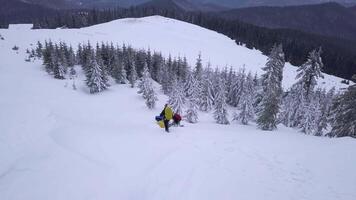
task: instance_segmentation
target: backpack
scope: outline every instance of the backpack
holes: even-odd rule
[[[179,114],[175,113],[177,114],[174,114],[173,118],[175,122],[179,122],[183,119],[182,118]]]

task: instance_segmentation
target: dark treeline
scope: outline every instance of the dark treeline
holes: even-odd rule
[[[54,17],[57,15],[59,15],[60,11],[53,9],[48,8],[40,5],[28,3],[18,0],[0,0],[0,28],[8,28],[9,24],[26,23],[31,23],[34,21],[45,18],[46,17]]]
[[[55,28],[59,27],[78,28],[106,22],[117,19],[129,17],[141,17],[153,15],[159,15],[184,21],[198,25],[218,32],[226,35],[235,40],[239,44],[245,44],[249,48],[255,48],[260,50],[267,56],[271,47],[276,43],[282,44],[285,50],[285,55],[286,61],[290,62],[294,65],[298,66],[302,64],[307,57],[310,51],[317,48],[322,47],[322,56],[325,66],[323,70],[326,73],[338,76],[347,79],[351,79],[351,76],[356,73],[356,42],[334,38],[310,34],[298,31],[286,29],[271,29],[259,27],[241,22],[237,20],[233,20],[223,19],[216,15],[212,14],[196,12],[189,12],[142,7],[132,7],[128,9],[95,10],[78,12],[70,12],[52,17],[44,18],[34,22],[34,28]]]
[[[285,63],[285,56],[281,45],[275,45],[270,52],[268,61],[263,69],[265,73],[260,77],[242,69],[235,72],[232,68],[220,70],[202,66],[201,54],[197,59],[194,67],[189,66],[184,57],[168,58],[163,57],[161,53],[148,50],[137,50],[125,45],[120,46],[106,43],[97,44],[93,47],[90,43],[84,44],[79,44],[76,51],[65,43],[54,44],[46,41],[44,45],[38,42],[36,49],[29,51],[30,59],[37,58],[42,59],[46,71],[56,79],[75,79],[77,73],[76,69],[81,69],[86,77],[85,82],[91,93],[97,93],[103,91],[109,87],[109,80],[113,79],[118,84],[129,84],[132,88],[139,87],[139,92],[145,100],[148,108],[154,108],[157,100],[156,92],[153,86],[153,80],[160,84],[162,92],[169,96],[169,103],[176,113],[181,113],[190,124],[198,122],[198,110],[206,112],[211,111],[216,122],[220,124],[230,124],[233,120],[245,125],[251,122],[256,123],[260,129],[272,131],[276,129],[278,124],[299,129],[302,133],[318,136],[329,136],[334,137],[349,136],[356,137],[356,128],[353,124],[356,120],[354,104],[356,100],[355,95],[355,86],[351,86],[344,94],[336,94],[334,89],[327,91],[323,89],[317,88],[317,79],[322,78],[323,63],[320,56],[321,49],[310,51],[307,59],[298,70],[297,81],[287,92],[282,89],[283,70]],[[228,106],[235,107],[235,112],[233,116],[228,116]],[[81,66],[81,68],[75,68],[75,64]],[[73,80],[73,89],[77,88]],[[333,130],[327,129],[330,124]]]

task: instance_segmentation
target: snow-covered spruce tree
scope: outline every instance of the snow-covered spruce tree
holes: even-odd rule
[[[213,107],[214,101],[213,90],[213,86],[212,82],[208,79],[204,79],[201,83],[201,89],[199,93],[199,103],[198,101],[199,109],[202,111],[210,111]]]
[[[254,92],[255,90],[254,85],[253,78],[251,73],[249,73],[245,80],[243,85],[242,86],[242,91],[240,100],[239,109],[240,112],[235,114],[234,119],[234,120],[238,121],[243,124],[247,126],[248,122],[254,119],[254,106],[253,108]]]
[[[196,102],[198,98],[199,89],[199,85],[200,86],[198,81],[191,72],[188,72],[187,80],[186,81],[184,85],[184,89],[185,97],[189,99],[190,98],[194,98]]]
[[[53,63],[52,59],[55,53],[54,47],[52,42],[50,40],[49,42],[45,41],[45,47],[43,51],[43,64],[47,73],[52,74],[53,72]]]
[[[335,116],[331,123],[332,127],[332,129],[330,133],[328,133],[328,136],[333,137],[344,137],[348,136],[356,138],[356,85],[353,85],[348,88],[346,92],[338,97],[333,106],[332,112],[335,112]],[[356,75],[354,75],[354,79],[356,82]]]
[[[69,67],[72,67],[77,63],[75,54],[73,49],[72,46],[70,46],[68,52],[68,54],[66,56],[67,62]]]
[[[304,111],[304,115],[301,122],[301,126],[300,127],[302,132],[306,134],[313,134],[316,129],[315,112],[317,112],[317,105],[313,104],[315,103],[307,102],[303,102],[302,107]]]
[[[136,52],[135,57],[134,64],[135,62],[136,69],[137,71],[136,72],[140,78],[142,76],[143,68],[147,66],[146,59],[146,54],[144,50],[138,50],[140,51]]]
[[[215,121],[219,124],[229,124],[227,108],[226,97],[226,87],[223,79],[221,77],[218,82],[218,89],[215,101],[214,109],[214,113],[213,113]]]
[[[167,66],[163,66],[159,72],[158,77],[158,79],[161,81],[159,82],[162,86],[162,90],[164,94],[169,95],[172,89],[171,86],[172,86],[171,83],[172,78],[168,70]]]
[[[73,90],[76,90],[77,89],[76,84],[75,82],[77,77],[77,73],[74,67],[71,67],[69,71],[69,79],[72,80],[72,86]]]
[[[164,60],[161,54],[155,52],[152,57],[151,70],[151,75],[154,80],[161,84],[162,84],[162,78],[161,73],[163,69],[164,65]]]
[[[255,109],[253,110],[255,110],[255,114],[259,112],[259,106],[258,106],[262,100],[263,89],[262,85],[261,80],[258,76],[257,73],[255,73],[253,81],[254,83],[255,92],[254,97],[253,105]]]
[[[148,87],[148,90],[145,97],[146,101],[146,104],[149,109],[154,109],[156,105],[157,100],[158,100],[156,92],[155,92],[151,82],[150,81],[151,85],[151,86]]]
[[[282,117],[286,120],[284,124],[291,127],[296,127],[301,128],[302,132],[309,134],[315,134],[315,126],[312,130],[309,126],[313,126],[307,120],[315,120],[316,116],[318,110],[311,102],[315,96],[315,87],[317,84],[317,79],[323,76],[321,72],[321,69],[323,66],[320,56],[321,50],[318,50],[314,50],[310,53],[307,61],[298,69],[298,73],[296,77],[297,81],[292,87],[286,98],[284,102],[288,104],[283,106],[284,108]],[[284,116],[288,115],[287,118]]]
[[[227,77],[226,83],[227,97],[227,103],[230,105],[232,105],[234,93],[233,95],[233,86],[235,82],[236,75],[235,70],[234,72],[231,66]]]
[[[300,113],[296,111],[300,110],[299,107],[301,106],[302,100],[302,96],[300,96],[300,90],[294,87],[293,87],[289,90],[290,91],[285,92],[282,99],[281,110],[279,117],[279,121],[283,124],[288,127],[296,127],[298,123],[300,122],[296,120],[301,120]]]
[[[198,96],[198,104],[199,110],[204,111],[210,111],[213,107],[214,97],[212,93],[213,93],[213,85],[211,81],[212,72],[211,71],[210,65],[208,65],[207,68],[204,69],[203,74],[203,79],[198,83],[200,84],[199,88],[200,90]]]
[[[153,81],[151,78],[147,65],[145,63],[145,66],[143,70],[141,80],[139,84],[139,89],[138,93],[141,94],[146,101],[146,104],[149,109],[153,109],[155,106],[158,99],[153,87]]]
[[[189,73],[191,73],[190,71],[190,67],[187,61],[186,57],[183,57],[183,60],[181,62],[180,73],[179,71],[182,80],[185,81],[187,80]]]
[[[188,122],[191,123],[196,123],[198,120],[198,114],[197,109],[198,111],[199,95],[200,91],[199,86],[200,86],[196,79],[195,78],[192,73],[188,72],[188,76],[187,80],[185,84],[185,88],[184,89],[185,95],[188,101],[188,109],[186,110],[186,114],[185,116]]]
[[[172,88],[172,90],[169,96],[169,105],[171,105],[173,110],[175,113],[182,114],[183,112],[184,105],[186,100],[184,94],[183,84],[180,82],[175,78],[174,77]]]
[[[315,91],[313,98],[311,102],[311,104],[313,104],[315,108],[315,112],[313,113],[314,121],[314,126],[312,134],[316,136],[323,136],[324,134],[324,130],[326,130],[328,125],[327,117],[328,113],[328,107],[326,97],[326,92],[324,88],[323,90],[319,88]]]
[[[114,56],[112,62],[112,77],[115,79],[116,83],[121,84],[126,84],[128,82],[127,78],[127,74],[122,61],[121,58],[120,60],[117,54],[112,55]]]
[[[51,56],[52,56],[51,61],[52,59],[53,67],[53,72],[54,78],[59,79],[65,79],[65,76],[67,69],[64,63],[62,62],[63,58],[63,54],[61,50],[59,49],[57,45],[55,45],[55,49]]]
[[[86,83],[90,90],[90,93],[97,93],[107,89],[108,85],[107,80],[108,80],[106,76],[102,66],[98,64],[98,60],[94,54],[94,52],[92,52],[91,55],[90,60],[87,67],[88,69],[88,71],[86,73]]]
[[[146,64],[150,72],[152,78],[152,57],[153,57],[151,53],[151,51],[149,48],[146,53],[146,59],[145,57],[146,63]]]
[[[43,54],[43,46],[41,42],[39,41],[38,40],[37,45],[35,51],[35,56],[38,58],[42,58]]]
[[[271,131],[277,128],[277,116],[279,112],[279,106],[282,92],[283,92],[281,83],[283,76],[283,69],[285,64],[285,60],[283,50],[281,45],[274,45],[268,58],[266,65],[263,69],[265,72],[262,76],[261,80],[262,80],[263,93],[262,94],[262,99],[259,105],[259,111],[258,115],[257,120],[258,127],[263,130],[267,130]]]
[[[82,55],[78,57],[80,57],[80,61],[78,62],[82,67],[82,68],[85,73],[86,74],[89,70],[90,72],[90,67],[89,67],[91,60],[92,55],[94,52],[93,47],[92,49],[90,42],[89,44],[89,41],[87,45],[83,45],[83,48]]]
[[[187,121],[187,122],[192,123],[197,123],[198,121],[198,111],[197,113],[198,109],[197,103],[193,98],[189,98],[191,99],[188,99],[188,110],[187,108],[185,117]]]
[[[105,83],[106,83],[107,87],[109,87],[108,81],[109,81],[107,70],[107,67],[105,65],[103,60],[102,59],[102,55],[97,53],[96,56],[96,61],[99,66],[100,66],[101,70],[101,76]]]
[[[203,67],[202,62],[201,53],[199,53],[196,63],[194,71],[194,75],[195,77],[198,81],[202,80]]]
[[[150,74],[146,65],[143,69],[142,76],[139,81],[138,85],[139,91],[138,89],[138,94],[142,94],[145,99],[145,95],[147,91],[147,86],[149,85],[148,82],[150,78]]]
[[[227,94],[228,104],[234,107],[238,107],[242,93],[242,89],[245,79],[246,73],[245,75],[244,69],[242,70],[233,75],[229,88],[227,91],[228,92]]]
[[[136,85],[136,84],[138,77],[135,64],[133,60],[129,59],[128,65],[129,71],[130,72],[128,77],[129,81],[130,84],[133,89]]]
[[[322,74],[321,70],[323,67],[323,65],[321,57],[321,49],[317,50],[314,50],[310,52],[307,60],[304,64],[299,67],[297,71],[298,73],[295,79],[299,79],[296,84],[300,84],[303,88],[304,96],[308,102],[309,98],[309,96],[314,90],[314,89],[317,84],[317,79],[320,78],[324,78]]]
[[[66,70],[69,66],[68,64],[68,60],[67,58],[69,53],[68,48],[66,43],[62,42],[60,42],[58,46],[59,46],[59,51],[55,53],[59,54],[58,55],[60,65],[62,65]]]

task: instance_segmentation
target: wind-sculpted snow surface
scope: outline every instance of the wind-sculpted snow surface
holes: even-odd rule
[[[287,200],[301,199],[314,200],[356,200],[356,175],[354,171],[356,160],[356,140],[349,138],[333,139],[303,135],[295,130],[279,126],[277,131],[265,132],[257,129],[255,125],[245,126],[234,123],[228,126],[216,124],[210,113],[199,113],[199,123],[171,129],[171,133],[167,134],[155,124],[154,116],[158,114],[168,98],[159,92],[156,110],[147,109],[143,98],[137,94],[137,89],[131,89],[129,85],[119,85],[112,83],[109,89],[99,94],[90,95],[84,83],[85,78],[78,66],[77,91],[65,86],[68,80],[55,80],[46,73],[40,61],[25,62],[25,50],[33,43],[47,39],[68,41],[74,45],[85,40],[100,41],[127,42],[135,47],[150,48],[174,55],[185,54],[190,62],[194,62],[199,52],[214,65],[232,62],[237,66],[246,64],[246,68],[258,70],[258,63],[264,64],[265,58],[260,53],[237,46],[227,38],[219,34],[180,22],[159,17],[151,17],[136,20],[132,19],[119,21],[79,30],[0,30],[0,34],[6,39],[0,42],[0,200],[80,200],[95,199],[116,200],[120,199],[147,200],[167,199],[192,200],[202,199],[209,200],[261,199],[270,200],[282,199]],[[11,50],[14,45],[18,45],[19,51]],[[203,39],[209,42],[203,44]],[[330,79],[339,81],[336,77]]]

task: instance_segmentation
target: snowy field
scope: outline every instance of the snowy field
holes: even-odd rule
[[[166,54],[179,55],[186,55],[190,62],[194,63],[199,51],[215,65],[231,64],[237,67],[245,64],[248,69],[255,70],[264,65],[266,59],[260,52],[251,50],[235,45],[230,39],[214,32],[181,22],[160,17],[150,17],[141,19],[127,19],[78,30],[30,30],[25,26],[14,26],[9,30],[0,30],[5,39],[0,41],[0,200],[154,200],[262,200],[356,200],[356,140],[349,138],[333,139],[303,135],[295,130],[281,126],[274,132],[262,132],[253,125],[245,126],[234,124],[227,126],[215,124],[210,113],[200,113],[200,123],[193,125],[185,123],[185,127],[173,128],[171,133],[167,134],[155,124],[154,118],[161,110],[166,100],[166,96],[160,95],[157,109],[149,111],[136,90],[124,85],[113,85],[108,91],[95,95],[89,95],[83,81],[85,77],[79,77],[77,81],[78,91],[65,87],[67,80],[56,80],[45,73],[40,62],[24,62],[26,48],[40,40],[48,39],[68,41],[74,45],[78,42],[93,41],[111,41],[120,43],[125,42],[133,46],[160,50]],[[324,85],[340,87],[339,78],[328,76]],[[288,66],[285,74],[292,76],[293,67]],[[18,52],[11,50],[14,45],[21,47]],[[293,81],[292,77],[286,77],[285,81]]]

